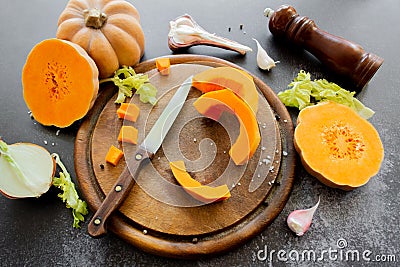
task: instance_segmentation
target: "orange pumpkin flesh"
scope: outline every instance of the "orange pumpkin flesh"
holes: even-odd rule
[[[253,78],[249,74],[244,71],[235,68],[229,67],[218,67],[216,68],[211,68],[197,74],[193,77],[192,85],[197,89],[204,93],[217,90],[225,89],[229,89],[231,90],[245,101],[251,108],[256,115],[258,108],[258,92],[254,83]]]
[[[229,189],[226,184],[216,187],[212,187],[205,185],[203,185],[199,182],[193,179],[186,171],[185,165],[183,161],[177,161],[173,162],[170,162],[170,166],[174,176],[179,184],[183,187],[184,190],[194,198],[202,202],[207,203],[220,201],[228,199],[231,195]]]
[[[84,48],[96,63],[100,73],[101,78],[110,77],[121,65],[132,66],[139,62],[144,53],[144,44],[145,46],[144,34],[140,24],[140,17],[136,8],[131,4],[124,0],[70,0],[58,19],[58,27],[56,37],[74,42]]]
[[[34,118],[43,125],[53,125],[59,127],[66,127],[85,116],[89,110],[93,105],[97,95],[99,86],[98,77],[98,71],[94,62],[82,48],[72,42],[56,39],[48,39],[41,42],[34,47],[28,56],[22,72],[23,96],[28,107],[31,111]]]
[[[136,104],[132,103],[121,103],[120,107],[118,108],[117,113],[118,118],[124,119],[127,120],[134,122],[136,122],[137,119],[139,115],[140,111],[139,107]]]
[[[223,89],[224,90],[212,91],[204,94],[195,101],[193,105],[199,113],[214,120],[218,120],[223,111],[227,111],[236,115],[240,125],[240,130],[239,135],[229,151],[230,156],[236,165],[243,165],[250,159],[256,150],[261,140],[257,120],[251,108],[235,94],[231,90]]]
[[[112,145],[111,145],[105,157],[106,162],[110,163],[111,164],[114,166],[116,166],[120,160],[124,155],[123,151]]]
[[[328,186],[345,190],[351,190],[367,183],[371,177],[377,174],[384,156],[384,149],[378,133],[373,125],[346,106],[332,102],[325,102],[317,105],[308,107],[300,111],[297,121],[298,124],[295,130],[294,137],[294,145],[301,158],[303,165],[308,172],[315,177]]]

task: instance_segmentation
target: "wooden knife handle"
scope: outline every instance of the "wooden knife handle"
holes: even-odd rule
[[[107,220],[112,213],[120,206],[129,193],[140,170],[145,164],[149,162],[151,155],[150,153],[140,148],[138,148],[131,159],[127,163],[127,165],[98,209],[95,214],[92,218],[88,225],[88,232],[90,236],[95,237],[99,237],[103,235],[107,232],[106,228],[106,224]]]
[[[269,29],[274,36],[285,38],[295,44],[305,49],[312,54],[324,64],[329,69],[347,78],[353,83],[357,90],[361,90],[369,81],[382,64],[384,60],[375,54],[365,52],[361,46],[338,36],[333,35],[317,27],[314,21],[304,16],[300,16],[292,6],[283,5],[274,12],[270,18],[269,23]]]

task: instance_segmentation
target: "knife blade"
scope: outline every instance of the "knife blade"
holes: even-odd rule
[[[189,76],[177,90],[143,141],[138,147],[131,158],[126,162],[126,166],[92,218],[88,225],[88,232],[91,237],[99,237],[103,235],[107,232],[106,225],[107,220],[113,212],[115,210],[120,206],[130,191],[141,169],[146,164],[147,164],[160,147],[164,139],[183,106],[192,84],[192,76]]]

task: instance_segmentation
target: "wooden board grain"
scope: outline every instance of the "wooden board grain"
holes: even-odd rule
[[[109,223],[109,229],[129,242],[148,252],[170,257],[185,258],[193,258],[208,254],[222,253],[236,247],[263,230],[282,210],[290,192],[294,178],[295,156],[292,139],[293,127],[287,111],[270,88],[254,76],[255,83],[260,91],[260,106],[257,116],[262,137],[261,144],[248,165],[240,168],[233,166],[227,151],[237,135],[238,123],[228,115],[219,123],[199,116],[193,108],[190,101],[197,98],[201,93],[192,88],[188,100],[166,138],[161,149],[157,152],[149,165],[142,170],[131,192],[118,211],[112,217]],[[155,69],[155,60],[150,60],[138,65],[134,70],[148,74],[152,82],[158,89],[158,103],[154,108],[147,104],[142,104],[135,96],[130,100],[140,106],[141,112],[138,121],[134,123],[119,120],[116,116],[115,91],[112,85],[104,86],[93,108],[79,129],[75,145],[75,167],[79,184],[83,194],[91,209],[96,210],[125,166],[122,160],[117,168],[105,163],[104,158],[110,144],[122,148],[127,159],[136,146],[118,143],[117,138],[121,124],[130,124],[139,129],[139,142],[142,140],[176,89],[187,77],[210,67],[225,66],[238,67],[230,63],[216,58],[201,56],[171,56],[171,75],[162,77]],[[232,197],[226,201],[204,205],[194,200],[176,184],[168,164],[172,160],[185,160],[192,176],[204,184],[219,185],[225,182],[231,189]],[[249,186],[253,179],[261,179],[265,181],[253,192],[249,192]],[[286,152],[284,157],[282,151]]]

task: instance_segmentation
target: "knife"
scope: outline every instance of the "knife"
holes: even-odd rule
[[[130,191],[142,167],[147,164],[160,147],[164,139],[179,113],[182,108],[187,97],[192,84],[192,76],[189,76],[177,90],[153,126],[148,134],[143,141],[138,147],[131,158],[127,161],[126,166],[108,194],[92,218],[88,225],[88,232],[91,237],[99,237],[103,235],[107,232],[106,227],[106,222],[113,211],[117,209],[124,200]]]

